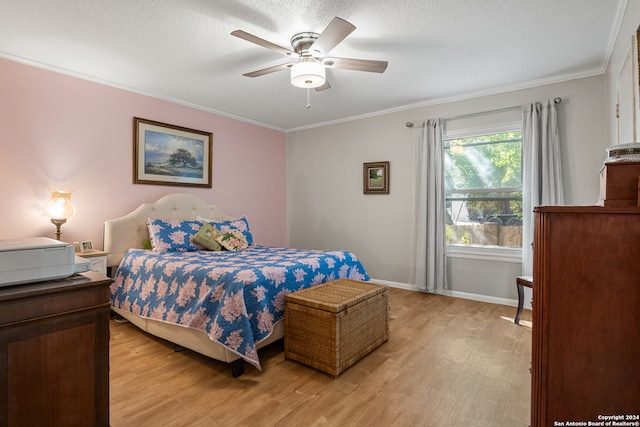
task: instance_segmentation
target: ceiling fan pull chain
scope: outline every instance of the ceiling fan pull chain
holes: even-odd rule
[[[310,93],[311,89],[309,88],[307,88],[307,103],[306,108],[309,109],[311,108],[310,99]]]

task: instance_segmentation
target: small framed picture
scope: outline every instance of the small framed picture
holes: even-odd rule
[[[81,247],[81,252],[84,253],[93,251],[92,241],[82,241],[80,245]]]
[[[82,246],[80,242],[76,241],[73,242],[73,243],[75,247],[75,252],[77,253],[81,253],[82,251]]]
[[[364,194],[389,194],[389,176],[390,162],[386,161],[382,162],[363,163],[363,176]]]

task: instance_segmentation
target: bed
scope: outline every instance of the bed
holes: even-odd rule
[[[345,251],[323,251],[268,247],[252,242],[248,219],[231,218],[219,208],[193,195],[177,193],[165,196],[153,203],[145,203],[123,217],[106,221],[104,227],[104,250],[107,254],[107,265],[114,280],[111,289],[112,311],[146,332],[230,365],[234,377],[244,373],[244,361],[261,369],[257,350],[284,337],[284,294],[342,277],[366,281],[370,279],[355,254]],[[198,245],[165,249],[158,242],[157,224],[167,227],[192,227],[194,233],[205,223],[233,233],[246,244],[239,250],[206,250]],[[155,243],[155,250],[148,250],[149,240]]]

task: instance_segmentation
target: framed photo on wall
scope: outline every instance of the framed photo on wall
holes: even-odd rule
[[[389,194],[389,176],[390,162],[386,161],[382,162],[363,163],[363,176],[364,194]]]
[[[147,184],[212,188],[212,133],[182,127],[134,117],[134,151],[133,180],[134,184]]]

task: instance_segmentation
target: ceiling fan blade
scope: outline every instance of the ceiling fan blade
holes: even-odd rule
[[[331,86],[328,81],[327,79],[323,85],[316,88],[315,87],[315,91],[323,91],[331,88]]]
[[[257,77],[289,68],[296,62],[291,62],[270,67],[243,74],[243,76],[250,77]]]
[[[318,38],[309,49],[312,54],[322,56],[326,55],[352,32],[357,28],[354,25],[338,17],[335,17],[323,31]]]
[[[297,58],[300,56],[295,52],[273,43],[251,34],[241,30],[236,30],[230,33],[232,35],[245,40],[266,48],[270,49],[285,55]]]
[[[387,61],[370,60],[347,58],[337,58],[333,57],[331,58],[325,58],[321,61],[325,67],[330,68],[371,72],[382,73],[386,70],[388,63]]]

